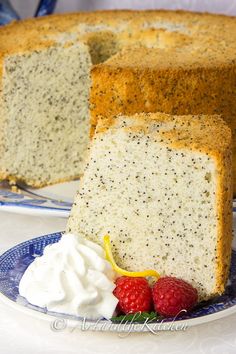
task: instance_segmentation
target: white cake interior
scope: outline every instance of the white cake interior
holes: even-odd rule
[[[3,75],[3,111],[7,121],[5,125],[5,147],[6,151],[2,159],[1,165],[5,166],[6,172],[11,175],[24,178],[29,184],[54,183],[59,180],[68,179],[78,176],[82,173],[89,137],[88,103],[90,84],[90,73],[91,63],[88,46],[78,43],[73,45],[57,46],[42,50],[7,57],[4,62]]]
[[[216,249],[217,237],[216,200],[217,176],[215,160],[205,154],[195,151],[175,149],[168,146],[155,131],[172,129],[171,123],[153,124],[148,134],[133,131],[126,128],[116,128],[129,125],[129,119],[122,118],[115,129],[110,129],[103,133],[98,133],[91,146],[90,157],[79,192],[75,201],[67,229],[101,244],[103,236],[108,233],[111,237],[114,256],[119,265],[128,270],[138,271],[150,268],[155,269],[161,273],[181,277],[199,288],[201,296],[213,292],[216,281]]]

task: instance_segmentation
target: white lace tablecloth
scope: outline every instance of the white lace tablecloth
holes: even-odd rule
[[[87,353],[92,354],[116,354],[120,353],[129,354],[153,354],[151,353],[170,354],[236,354],[236,314],[232,315],[224,319],[187,329],[185,332],[169,332],[154,334],[150,333],[132,334],[133,333],[120,335],[117,333],[107,333],[83,331],[78,328],[70,329],[68,328],[61,331],[53,331],[50,327],[50,323],[30,317],[22,313],[8,307],[0,302],[0,354],[63,354],[83,354]],[[0,212],[1,237],[0,250],[1,253],[13,246],[25,240],[41,235],[57,231],[65,230],[66,219],[26,216],[4,212]]]

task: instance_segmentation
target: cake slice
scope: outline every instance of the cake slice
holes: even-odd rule
[[[232,188],[231,131],[219,116],[173,116],[161,113],[153,114],[143,113],[128,117],[124,116],[101,120],[97,127],[95,136],[91,144],[89,161],[71,212],[66,231],[75,233],[102,245],[104,234],[110,234],[114,257],[119,266],[131,271],[138,271],[152,268],[163,274],[179,277],[189,282],[199,290],[200,299],[206,299],[224,291],[230,263],[232,231]]]

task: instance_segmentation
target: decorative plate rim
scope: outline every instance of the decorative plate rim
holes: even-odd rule
[[[186,329],[203,324],[204,324],[225,318],[236,313],[236,305],[234,305],[227,309],[219,311],[215,313],[188,319],[184,320],[167,321],[162,323],[161,322],[147,323],[149,324],[139,323],[117,323],[102,319],[97,323],[91,320],[86,320],[85,328],[90,331],[112,332],[125,333],[139,333],[150,332],[154,333],[154,334],[158,332],[169,331],[169,327],[174,323],[177,325],[175,330],[171,331],[179,331],[181,327]],[[4,295],[0,291],[0,301],[6,305],[8,305],[13,309],[37,319],[45,321],[50,323],[51,328],[56,331],[60,331],[66,328],[79,328],[83,331],[83,319],[79,319],[75,320],[63,317],[63,314],[54,315],[47,313],[36,311],[34,309],[28,308],[17,303],[11,300]],[[59,324],[59,328],[52,328],[57,320],[61,321]]]
[[[217,309],[212,313],[198,315],[192,318],[181,318],[173,321],[173,319],[150,323],[145,326],[143,323],[118,323],[103,319],[99,321],[86,319],[86,326],[92,331],[121,332],[125,333],[130,332],[140,332],[155,331],[158,326],[158,331],[162,331],[167,330],[168,326],[172,325],[176,327],[186,326],[186,328],[220,319],[230,315],[236,312],[236,296],[235,299],[235,303],[226,308]],[[29,304],[30,308],[24,304],[13,300],[3,293],[1,288],[0,293],[0,300],[13,308],[31,316],[47,321],[51,321],[51,326],[54,320],[61,321],[61,325],[65,325],[67,327],[72,327],[82,325],[84,318],[80,317],[71,316],[67,314],[57,313],[51,312],[44,309],[39,310],[35,307]],[[0,272],[3,272],[2,267],[3,263],[12,255],[22,248],[32,245],[41,245],[42,250],[44,249],[45,245],[57,242],[60,238],[63,232],[61,231],[33,238],[20,243],[12,247],[0,255]],[[212,312],[214,308],[214,303],[207,305]],[[236,255],[236,251],[232,250],[235,257]],[[19,270],[18,274],[24,274],[20,270]],[[40,244],[44,241],[43,245]],[[29,251],[26,255],[29,255]],[[96,323],[96,329],[94,327]],[[204,307],[202,309],[204,312]]]
[[[22,185],[16,185],[17,191],[12,191],[11,187],[5,182],[0,183],[0,209],[11,212],[28,214],[32,214],[58,216],[66,217],[69,216],[69,213],[73,204],[73,199],[70,201],[62,199],[64,198],[51,197],[46,195],[40,194],[40,189],[37,189],[38,193],[30,190],[31,189]],[[75,181],[79,183],[79,180]],[[68,184],[71,182],[67,182]]]

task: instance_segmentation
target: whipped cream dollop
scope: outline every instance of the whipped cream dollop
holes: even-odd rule
[[[93,319],[104,318],[108,319],[113,316],[118,300],[113,294],[115,275],[109,262],[105,258],[104,250],[98,245],[81,237],[70,234],[63,234],[59,242],[45,247],[43,255],[35,259],[26,270],[19,284],[19,291],[20,295],[26,298],[29,303],[41,307],[45,307],[50,311],[64,313]]]

